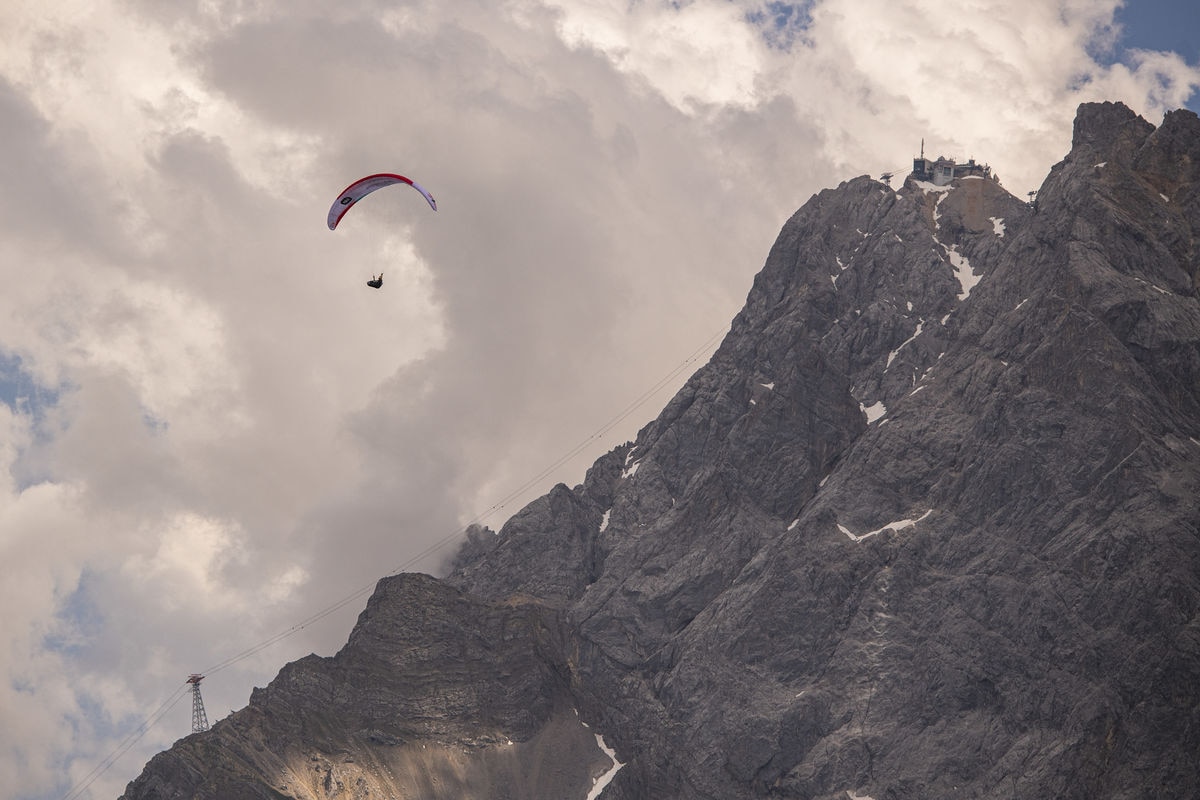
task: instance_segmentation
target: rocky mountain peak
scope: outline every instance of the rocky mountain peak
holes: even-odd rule
[[[1157,129],[1118,103],[1081,106],[1071,153],[1052,169],[1032,206],[987,177],[962,177],[943,187],[909,178],[898,191],[865,175],[816,194],[786,222],[721,346],[637,438],[600,458],[577,487],[557,486],[494,532],[473,528],[445,580],[403,575],[383,580],[342,653],[292,663],[243,710],[153,760],[124,797],[586,797],[606,781],[603,800],[646,798],[1122,798],[1188,795],[1200,778],[1200,369],[1198,120],[1191,112],[1172,112]]]
[[[1103,160],[1110,158],[1128,162],[1147,137],[1154,132],[1155,128],[1122,103],[1105,102],[1085,104],[1080,107],[1074,122],[1072,140],[1072,156],[1085,158],[1094,157]]]

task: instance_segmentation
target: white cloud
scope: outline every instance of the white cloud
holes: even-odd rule
[[[1200,72],[1175,56],[1159,55],[1132,64],[1105,66],[1090,54],[1110,48],[1116,32],[1111,24],[1116,2],[1011,3],[985,0],[950,6],[937,0],[831,0],[815,5],[808,33],[812,45],[786,64],[788,94],[802,100],[829,133],[826,153],[840,164],[880,164],[872,171],[903,169],[923,138],[932,154],[977,158],[992,164],[1010,190],[1019,195],[1039,185],[1048,167],[1069,150],[1071,123],[1076,106],[1083,101],[1121,99],[1155,123],[1167,109],[1179,106],[1199,84]]]
[[[738,4],[705,0],[685,4],[649,2],[632,4],[618,0],[578,2],[551,0],[549,4],[561,13],[560,34],[571,47],[591,47],[608,56],[621,71],[637,76],[682,111],[692,111],[699,105],[754,106],[758,100],[756,89],[767,56],[761,31],[749,24]]]
[[[234,561],[244,562],[246,557],[242,541],[244,534],[237,525],[202,517],[192,512],[182,512],[174,515],[152,533],[156,546],[152,554],[135,553],[120,567],[123,578],[128,581],[155,585],[155,594],[162,597],[168,612],[176,612],[180,604],[195,596],[214,598],[237,613],[252,613],[255,609],[240,601],[238,588],[226,585],[219,577],[222,567]]]
[[[436,571],[461,526],[484,511],[493,526],[556,479],[576,483],[597,454],[633,435],[686,375],[609,431],[611,417],[729,324],[782,222],[814,192],[854,175],[903,169],[919,145],[989,161],[1018,195],[1033,187],[1069,146],[1071,116],[1080,99],[1122,99],[1152,120],[1196,86],[1197,72],[1172,54],[1142,52],[1111,66],[1090,56],[1112,43],[1112,3],[945,3],[830,0],[813,5],[807,30],[767,31],[779,6],[699,0],[689,3],[534,0],[386,3],[112,1],[4,4],[0,17],[0,212],[0,555],[4,555],[0,767],[17,799],[62,796],[188,676],[289,631],[287,639],[223,667],[203,685],[213,720],[238,707],[288,659],[340,646],[372,580],[401,565]],[[333,234],[323,224],[333,194],[356,177],[377,170],[405,171],[439,197],[436,214],[412,191],[379,192]],[[116,797],[147,756],[187,730],[182,707],[91,787],[90,797]],[[609,432],[526,488],[520,487],[602,427]],[[291,630],[322,608],[349,599],[337,614]],[[362,284],[381,269],[388,279],[380,293]]]

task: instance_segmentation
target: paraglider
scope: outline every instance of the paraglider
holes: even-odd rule
[[[330,230],[335,230],[338,224],[351,207],[364,197],[381,188],[400,183],[406,184],[417,190],[425,199],[433,210],[437,210],[436,201],[428,191],[407,177],[392,173],[378,173],[369,175],[354,182],[340,193],[328,212],[327,223]],[[382,271],[377,277],[373,275],[371,280],[366,283],[369,287],[377,289],[382,288],[383,276]]]
[[[428,191],[412,180],[402,175],[390,173],[380,173],[367,176],[356,181],[341,192],[331,207],[328,213],[327,223],[330,230],[334,230],[342,218],[354,204],[369,194],[381,188],[400,183],[407,184],[422,194],[433,210],[437,210],[436,201]]]

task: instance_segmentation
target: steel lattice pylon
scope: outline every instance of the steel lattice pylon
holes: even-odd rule
[[[200,683],[205,676],[197,674],[191,674],[186,682],[192,686],[193,703],[192,710],[192,732],[203,732],[209,730],[209,725],[200,691]]]

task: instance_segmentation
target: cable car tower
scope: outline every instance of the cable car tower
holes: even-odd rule
[[[200,691],[200,684],[205,676],[198,674],[191,674],[186,682],[192,686],[192,733],[207,731],[210,727],[207,718]]]

